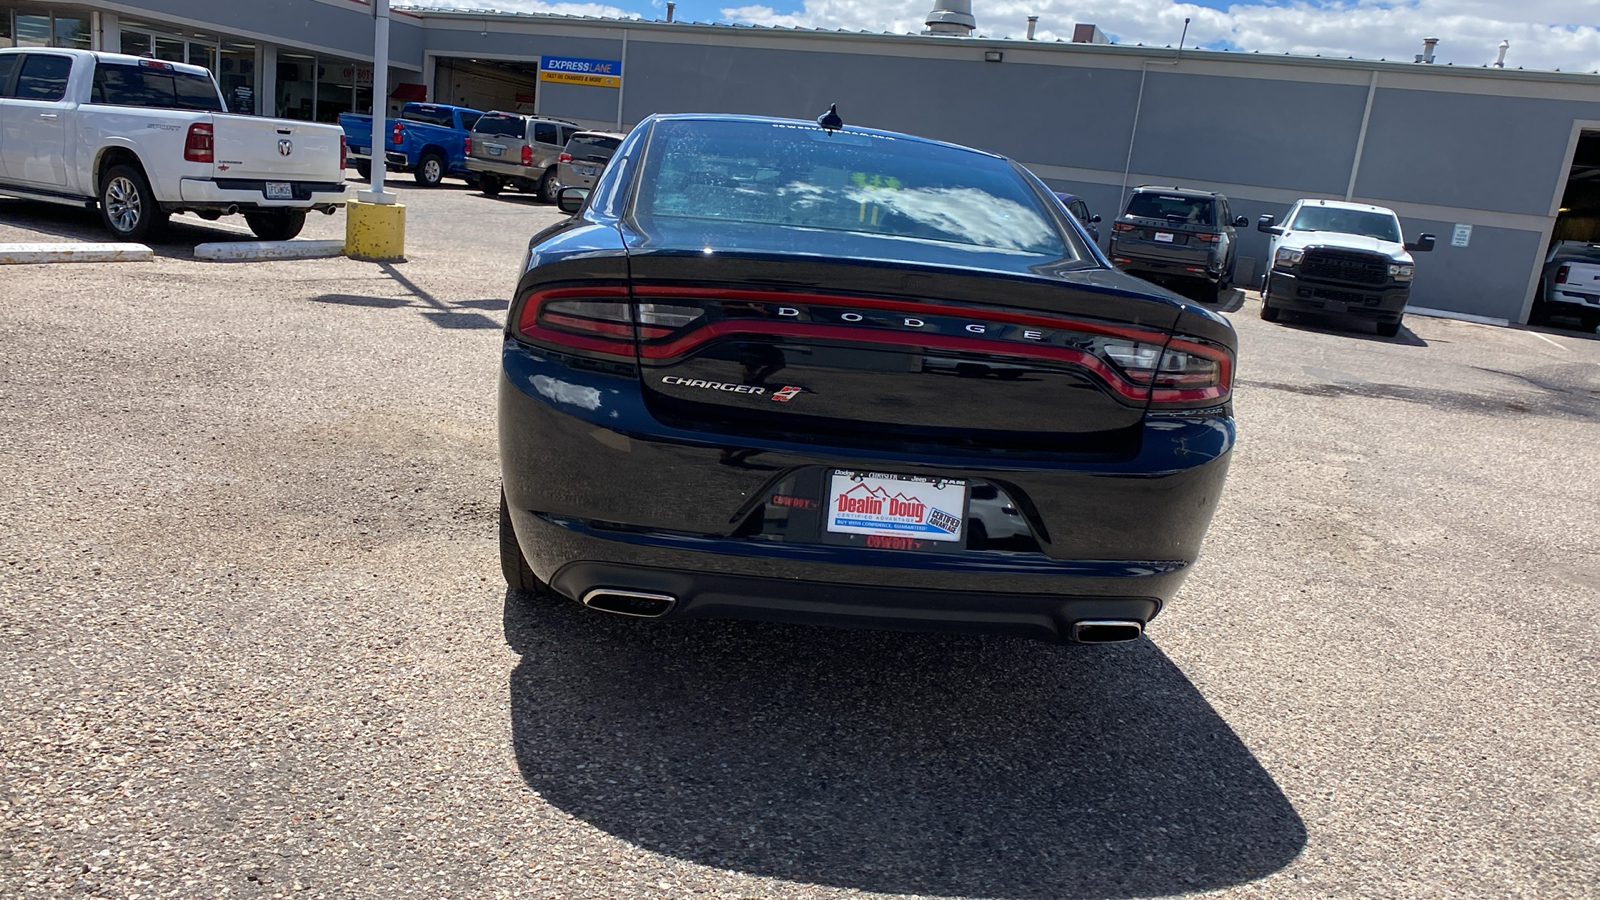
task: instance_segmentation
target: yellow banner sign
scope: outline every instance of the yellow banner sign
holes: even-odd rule
[[[539,80],[543,82],[552,82],[614,88],[620,88],[621,82],[621,76],[591,74],[574,72],[539,71]]]

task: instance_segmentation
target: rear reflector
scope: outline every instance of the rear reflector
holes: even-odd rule
[[[192,123],[188,130],[185,143],[184,154],[184,159],[191,162],[214,163],[214,147],[213,126],[209,123]]]

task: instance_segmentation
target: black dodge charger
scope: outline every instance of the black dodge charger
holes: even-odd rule
[[[511,589],[552,590],[597,610],[639,617],[728,617],[880,628],[1000,633],[1085,643],[1136,639],[1192,568],[1223,486],[1235,435],[1230,394],[1237,342],[1230,324],[1212,312],[1113,269],[1039,179],[1004,157],[900,134],[801,121],[693,114],[650,117],[629,134],[591,193],[564,190],[563,207],[575,216],[533,237],[507,319],[499,391],[502,567]]]

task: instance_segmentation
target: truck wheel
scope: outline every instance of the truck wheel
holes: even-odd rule
[[[538,197],[543,203],[552,204],[557,202],[557,195],[559,191],[559,183],[556,178],[555,167],[551,166],[546,170],[538,184]]]
[[[491,174],[484,174],[480,176],[480,189],[482,194],[489,197],[494,197],[500,194],[503,185],[499,177]]]
[[[1581,320],[1583,328],[1586,332],[1594,332],[1600,328],[1600,311],[1590,310],[1584,310],[1581,315]]]
[[[306,211],[299,209],[287,209],[285,210],[267,210],[248,212],[244,214],[247,223],[254,234],[263,241],[285,241],[293,239],[302,231],[306,218]]]
[[[445,160],[436,153],[429,152],[422,155],[415,171],[415,178],[418,184],[424,187],[437,187],[441,182],[445,174]]]
[[[1401,326],[1401,321],[1383,322],[1376,323],[1376,331],[1379,336],[1388,337],[1397,337]]]
[[[125,241],[141,241],[167,219],[161,212],[145,175],[137,166],[122,164],[110,167],[102,176],[98,199],[103,224],[117,239]]]
[[[372,173],[372,167],[370,162],[355,162],[353,165],[358,174],[361,179],[366,180],[370,182]]]

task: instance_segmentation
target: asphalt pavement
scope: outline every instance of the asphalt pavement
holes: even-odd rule
[[[1600,882],[1600,338],[1557,329],[1501,328],[1414,315],[1394,340],[1308,318],[1262,323],[1254,295],[1237,296],[1239,442],[1227,490],[1193,577],[1140,643],[1101,647],[730,623],[630,621],[504,590],[496,557],[495,385],[500,328],[527,237],[559,216],[526,196],[484,197],[457,184],[429,192],[394,178],[408,214],[408,262],[383,266],[340,259],[247,263],[193,261],[196,242],[251,238],[240,226],[181,217],[149,263],[6,266],[0,344],[0,897],[1155,897],[1593,897]],[[103,238],[93,215],[0,199],[0,241]],[[306,237],[342,236],[343,215],[311,218]]]

